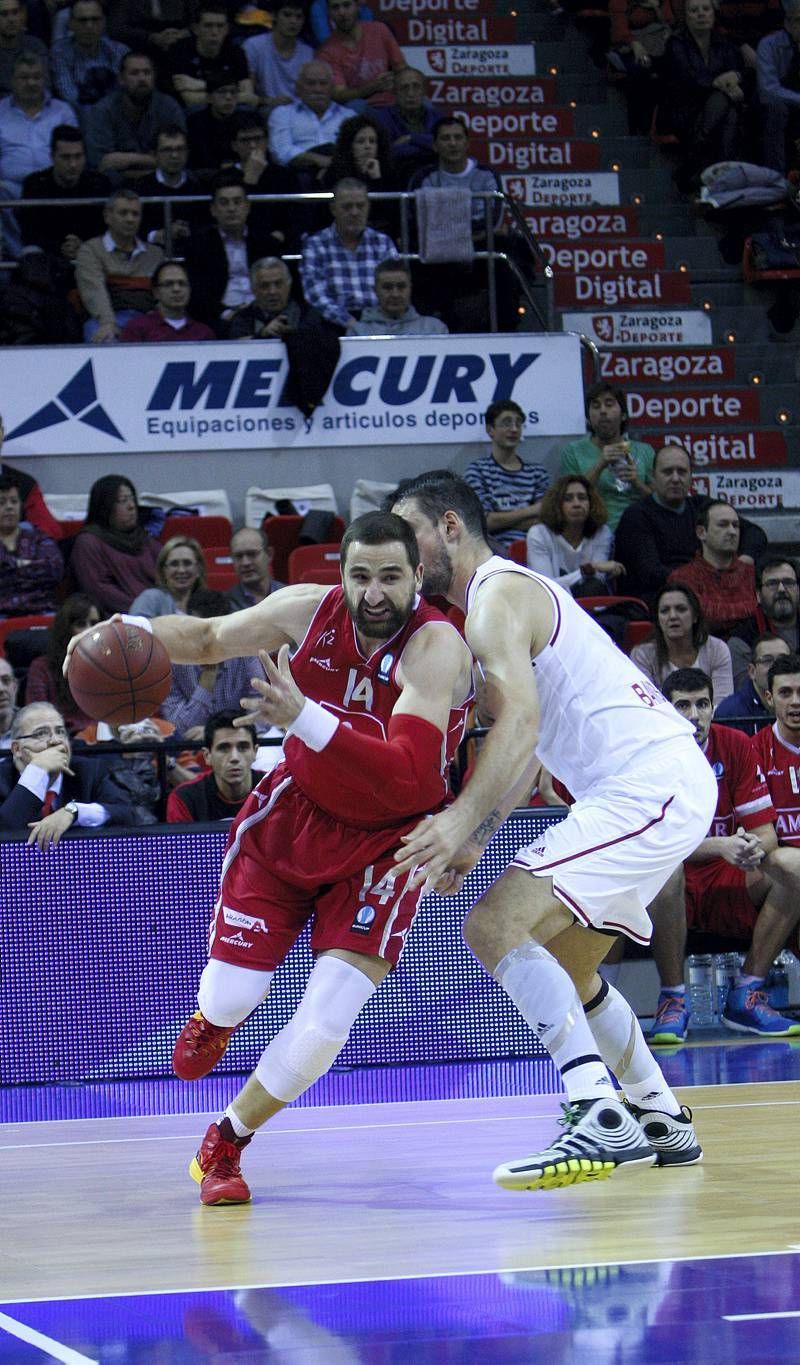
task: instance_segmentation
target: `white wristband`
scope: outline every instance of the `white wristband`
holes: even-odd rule
[[[318,703],[307,698],[300,713],[287,729],[287,737],[294,735],[315,752],[321,752],[330,741],[338,728],[339,722],[334,716]]]
[[[125,625],[136,626],[140,627],[149,633],[153,633],[152,623],[150,619],[144,616],[125,614],[121,614],[121,620]]]

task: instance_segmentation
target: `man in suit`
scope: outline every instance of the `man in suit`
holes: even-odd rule
[[[194,233],[186,256],[192,288],[194,315],[218,332],[221,319],[227,321],[241,305],[250,304],[254,297],[250,276],[250,266],[259,258],[279,254],[283,244],[280,235],[249,224],[250,203],[239,171],[222,172],[215,182],[210,210],[213,224]]]
[[[70,739],[63,719],[56,708],[47,703],[34,702],[16,712],[11,725],[11,757],[0,760],[0,830],[30,830],[28,843],[35,843],[43,850],[58,842],[65,833],[74,826],[93,828],[108,824],[132,824],[132,812],[123,792],[98,760],[72,757]]]

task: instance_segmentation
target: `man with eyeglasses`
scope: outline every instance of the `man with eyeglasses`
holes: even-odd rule
[[[240,582],[226,593],[234,612],[254,605],[285,585],[272,578],[273,551],[265,532],[256,528],[243,528],[232,536],[230,547],[231,558]]]
[[[133,823],[131,808],[125,794],[98,760],[72,756],[71,743],[64,720],[56,708],[46,703],[34,702],[18,711],[11,724],[11,756],[0,760],[0,830],[30,830],[28,842],[46,850],[74,826],[93,828],[109,824],[125,825]]]
[[[758,637],[763,634],[784,640],[791,652],[800,652],[800,590],[797,565],[792,559],[773,551],[763,555],[757,560],[755,570],[756,597],[757,607],[754,621],[738,625],[728,641],[731,652],[735,690],[740,689],[746,681],[753,648]]]
[[[471,463],[464,472],[464,480],[477,495],[486,514],[491,539],[499,553],[504,553],[516,540],[524,540],[527,530],[538,520],[541,500],[551,481],[550,476],[542,465],[525,463],[517,450],[522,440],[526,416],[519,404],[509,399],[493,402],[485,413],[485,426],[492,444],[487,455]]]
[[[191,289],[188,274],[183,263],[177,260],[166,260],[158,266],[152,277],[152,287],[156,300],[156,308],[145,314],[138,314],[128,320],[119,335],[119,342],[193,342],[215,340],[215,335],[209,327],[191,317],[188,312]]]
[[[723,721],[746,734],[754,735],[775,718],[769,699],[768,676],[771,666],[792,652],[784,639],[769,634],[762,634],[754,643],[745,682],[732,694],[721,701],[716,709],[714,720]]]

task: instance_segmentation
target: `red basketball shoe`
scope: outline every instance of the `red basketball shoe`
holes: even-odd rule
[[[172,1068],[177,1077],[187,1081],[201,1078],[209,1074],[224,1053],[234,1028],[215,1026],[203,1017],[201,1012],[197,1011],[186,1024],[176,1042],[172,1058]]]
[[[212,1123],[208,1129],[198,1150],[189,1167],[190,1176],[201,1186],[200,1198],[203,1205],[212,1206],[248,1203],[251,1198],[251,1193],[240,1172],[240,1151],[251,1141],[251,1137],[241,1138],[236,1137],[229,1119],[223,1118],[220,1124]]]

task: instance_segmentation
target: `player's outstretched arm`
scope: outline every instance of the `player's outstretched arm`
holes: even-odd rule
[[[416,884],[428,879],[437,883],[450,867],[463,872],[476,864],[486,844],[519,800],[528,792],[540,765],[534,753],[538,737],[539,707],[530,656],[549,638],[553,613],[548,600],[526,580],[504,575],[483,585],[467,623],[467,641],[484,674],[486,705],[495,720],[479,754],[474,771],[454,804],[431,819],[421,823],[403,839],[404,848],[397,855],[399,873],[417,865]]]

